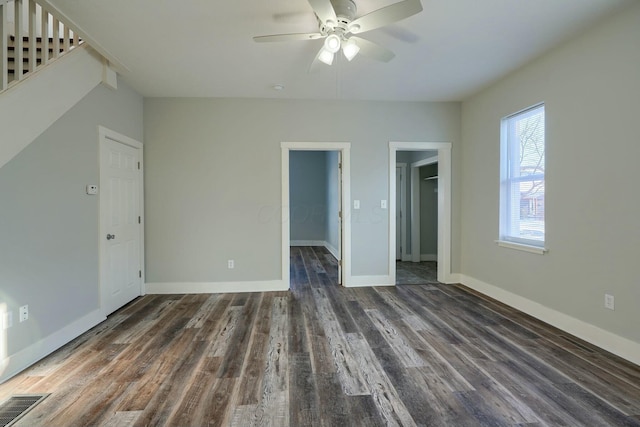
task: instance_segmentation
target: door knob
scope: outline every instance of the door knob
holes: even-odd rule
[[[110,240],[115,239],[115,235],[113,234],[107,234],[106,238],[108,239],[106,240]]]

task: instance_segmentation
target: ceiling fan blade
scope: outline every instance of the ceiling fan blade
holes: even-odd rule
[[[253,37],[255,42],[281,42],[285,41],[310,40],[318,39],[324,37],[326,37],[319,33],[294,33],[292,34],[281,34],[273,35],[259,36]]]
[[[360,49],[359,54],[376,60],[384,62],[388,62],[395,57],[395,54],[390,50],[375,43],[365,39],[359,37],[350,37],[350,40],[354,40],[357,44]]]
[[[322,23],[326,23],[328,21],[332,21],[334,24],[337,23],[337,19],[335,11],[332,4],[331,4],[330,0],[308,0],[308,1],[315,13],[322,22]]]
[[[351,33],[356,34],[365,32],[405,19],[418,13],[423,10],[420,0],[404,0],[374,11],[361,17],[356,19],[349,24],[349,29]]]

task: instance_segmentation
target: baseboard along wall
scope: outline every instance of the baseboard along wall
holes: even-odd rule
[[[0,383],[4,382],[55,351],[100,323],[107,319],[99,308],[98,309],[73,322],[65,327],[19,351],[16,353],[5,358],[5,360],[0,360]]]
[[[460,273],[458,277],[460,283],[467,287],[499,301],[511,307],[515,308],[540,320],[575,336],[640,366],[640,344],[558,311],[550,308],[528,299],[477,279]]]

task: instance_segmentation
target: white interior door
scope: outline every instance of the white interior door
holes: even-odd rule
[[[101,260],[100,267],[102,302],[105,315],[111,313],[142,294],[142,194],[141,145],[137,147],[113,139],[107,135],[102,135],[100,143],[100,205],[101,225],[100,230]]]

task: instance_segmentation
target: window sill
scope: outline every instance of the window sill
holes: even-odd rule
[[[497,246],[518,250],[533,253],[541,255],[545,254],[548,250],[546,248],[518,243],[507,241],[499,240],[494,241],[499,245]]]

